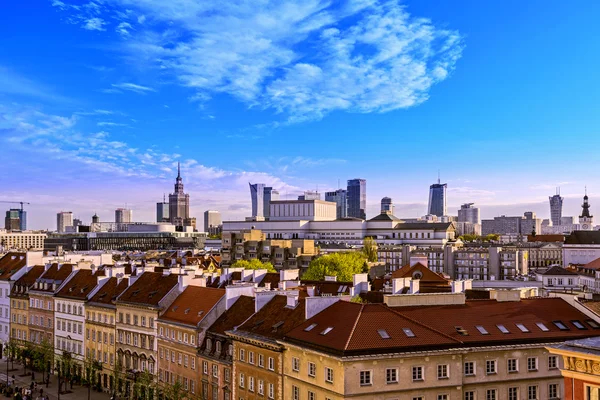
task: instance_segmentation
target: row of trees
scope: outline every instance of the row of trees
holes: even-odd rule
[[[238,260],[234,262],[231,266],[233,268],[241,268],[255,270],[261,269],[265,269],[269,272],[276,272],[275,268],[273,267],[272,263],[268,262],[264,262],[264,263],[257,259],[253,259],[249,261],[247,260]]]
[[[472,234],[464,234],[458,238],[464,242],[489,242],[498,241],[499,239],[499,235],[497,234],[489,234],[485,236],[483,236]]]

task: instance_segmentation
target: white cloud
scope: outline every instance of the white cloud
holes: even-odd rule
[[[107,122],[103,121],[97,123],[97,126],[119,127],[129,126],[127,124],[111,122]]]
[[[437,27],[428,19],[411,16],[405,7],[396,0],[348,0],[337,2],[319,0],[285,1],[266,0],[254,2],[235,0],[228,2],[209,0],[200,2],[187,0],[112,0],[117,11],[103,10],[118,19],[122,9],[131,10],[140,17],[119,25],[128,37],[122,48],[127,57],[157,68],[163,73],[176,77],[179,83],[194,90],[191,100],[207,102],[217,93],[228,93],[251,107],[275,110],[289,123],[318,119],[336,110],[359,113],[385,112],[415,106],[427,100],[432,86],[448,77],[462,53],[462,37],[458,32]]]
[[[39,99],[52,101],[54,102],[59,101],[64,102],[69,100],[55,93],[55,90],[41,83],[32,80],[10,68],[0,65],[0,93],[37,98]]]
[[[107,24],[105,23],[103,19],[96,17],[88,19],[87,19],[83,25],[82,26],[84,29],[89,30],[104,31],[103,25]]]
[[[129,31],[133,29],[132,25],[129,23],[125,22],[121,22],[116,28],[116,31],[123,36],[126,37],[130,35],[130,33]]]
[[[140,85],[131,83],[121,83],[115,84],[110,85],[115,89],[103,89],[107,93],[115,93],[116,88],[116,92],[119,92],[119,89],[130,91],[140,94],[146,94],[150,92],[155,92],[156,90],[150,87]]]

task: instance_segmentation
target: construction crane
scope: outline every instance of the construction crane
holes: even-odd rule
[[[0,203],[7,203],[16,204],[20,204],[21,208],[20,206],[21,211],[23,211],[23,205],[26,204],[32,204],[28,202],[18,201],[0,201]]]

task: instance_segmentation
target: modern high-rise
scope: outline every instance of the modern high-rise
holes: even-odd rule
[[[446,197],[447,184],[441,184],[439,178],[437,183],[430,186],[429,198],[428,209],[428,215],[435,215],[441,217],[447,215],[447,195]]]
[[[338,189],[338,190],[330,192],[325,192],[325,201],[336,202],[336,218],[338,219],[347,218],[348,213],[347,190],[342,189]]]
[[[118,223],[129,223],[133,222],[132,211],[131,209],[119,208],[115,210],[115,222]]]
[[[221,212],[213,210],[208,210],[204,212],[204,232],[211,234],[216,234],[212,232],[218,231],[222,227],[222,223]]]
[[[73,225],[73,213],[69,211],[66,212],[62,211],[57,214],[57,232],[60,233],[65,233],[67,227],[72,227]]]
[[[266,187],[265,184],[260,183],[254,184],[249,183],[250,191],[251,195],[252,211],[252,217],[257,218],[269,218],[269,209],[271,201],[275,201],[279,200],[279,192],[271,187]]]
[[[383,197],[381,200],[381,213],[388,213],[393,215],[394,213],[394,207],[392,199],[388,197]]]
[[[156,222],[168,222],[170,221],[169,216],[169,203],[164,201],[156,203]]]
[[[11,209],[6,211],[5,222],[5,230],[18,230],[25,231],[27,226],[27,222],[26,211],[19,209]]]
[[[353,179],[347,181],[347,190],[348,212],[348,217],[358,218],[362,219],[366,219],[366,179]]]
[[[474,224],[481,224],[480,213],[480,209],[476,207],[473,207],[474,203],[466,203],[460,206],[462,207],[458,211],[458,222],[466,222]]]
[[[561,197],[559,193],[558,193],[553,196],[549,197],[551,219],[553,226],[560,226],[561,224],[562,211],[563,201],[563,197]]]
[[[189,194],[184,193],[184,187],[180,171],[180,166],[178,162],[178,173],[174,187],[174,193],[169,194],[169,221],[173,224],[179,226],[184,226],[190,219],[190,214],[189,210],[190,204]]]

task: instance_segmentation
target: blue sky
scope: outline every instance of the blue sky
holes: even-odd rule
[[[68,209],[87,222],[95,211],[105,220],[112,220],[114,207],[130,206],[137,221],[154,219],[154,203],[171,190],[177,162],[181,160],[186,190],[192,195],[192,212],[200,220],[205,209],[219,209],[227,220],[249,215],[248,181],[269,183],[291,198],[306,189],[329,190],[351,178],[367,178],[369,217],[376,214],[381,196],[393,197],[399,217],[425,214],[428,186],[436,180],[438,169],[448,186],[451,210],[468,201],[481,205],[483,217],[533,210],[548,218],[548,198],[560,184],[567,216],[578,214],[585,184],[593,205],[600,204],[598,160],[600,29],[596,20],[600,4],[585,0],[570,8],[557,1],[377,1],[373,0],[323,1],[236,1],[149,0],[37,1],[35,7],[23,2],[5,2],[0,15],[0,34],[4,38],[0,55],[0,96],[1,200],[27,200],[31,228],[55,228],[55,212]]]

